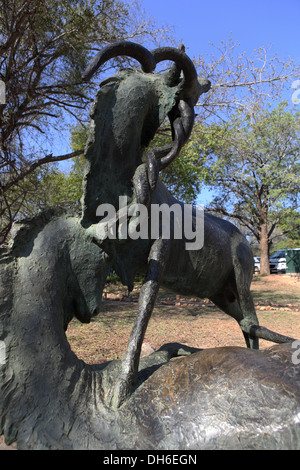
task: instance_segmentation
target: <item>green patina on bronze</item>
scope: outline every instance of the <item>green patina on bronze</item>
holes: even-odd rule
[[[141,62],[144,71],[126,69],[103,82],[91,110],[91,129],[86,148],[87,170],[85,178],[82,214],[56,209],[50,210],[32,219],[16,224],[10,248],[0,251],[0,339],[3,352],[0,364],[0,434],[4,434],[7,444],[16,441],[19,449],[146,449],[150,450],[177,449],[300,449],[299,411],[300,397],[300,367],[291,363],[292,339],[259,327],[249,289],[253,267],[250,247],[240,232],[231,223],[205,215],[205,242],[202,250],[188,252],[184,250],[184,240],[100,240],[95,230],[97,206],[105,202],[118,206],[118,195],[128,196],[130,202],[179,204],[159,181],[159,171],[172,162],[189,137],[193,123],[193,106],[202,92],[208,91],[210,85],[207,80],[198,81],[192,64],[183,51],[163,47],[150,53],[140,46],[122,42],[100,51],[85,73],[84,79],[89,78],[103,62],[118,54],[129,53]],[[151,355],[139,361],[141,343],[161,283],[166,283],[179,291],[208,297],[239,322],[248,346],[257,347],[257,337],[287,343],[264,351],[233,347],[198,350],[178,344],[167,344]],[[66,339],[65,331],[74,315],[82,322],[89,322],[94,315],[101,314],[101,297],[107,274],[112,265],[130,289],[136,272],[144,270],[145,278],[140,297],[136,321],[123,360],[97,365],[87,365],[76,357]],[[165,147],[147,151],[147,147],[160,124],[168,115],[173,133],[173,142]],[[166,74],[153,73],[156,64],[167,57],[176,63]]]

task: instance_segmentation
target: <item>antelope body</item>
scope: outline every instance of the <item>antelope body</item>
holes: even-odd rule
[[[204,246],[198,250],[185,250],[186,241],[184,236],[179,240],[175,239],[172,231],[169,239],[105,240],[97,235],[96,225],[98,221],[96,214],[98,205],[108,203],[117,207],[119,195],[128,196],[129,206],[136,202],[149,206],[153,204],[183,204],[172,196],[158,178],[159,172],[174,160],[188,139],[194,123],[194,107],[200,95],[211,88],[208,80],[198,80],[194,65],[183,51],[171,48],[160,48],[151,53],[141,46],[126,41],[109,46],[97,55],[85,73],[84,79],[88,79],[105,61],[117,55],[127,55],[140,61],[144,71],[126,69],[102,83],[91,111],[91,130],[85,153],[88,163],[88,168],[85,177],[82,223],[100,246],[111,257],[115,270],[131,291],[135,274],[141,271],[146,273],[140,296],[137,316],[124,357],[120,376],[110,399],[112,406],[119,407],[129,396],[136,381],[141,345],[160,285],[166,285],[180,293],[206,297],[238,322],[244,335],[247,347],[258,349],[258,337],[277,342],[285,342],[293,340],[259,326],[250,290],[254,266],[251,249],[246,239],[233,224],[208,214],[204,214]],[[143,153],[166,116],[170,119],[173,136],[172,144],[147,152],[143,161]],[[165,74],[152,74],[155,65],[162,60],[172,60],[176,64]],[[179,78],[182,69],[183,79]]]

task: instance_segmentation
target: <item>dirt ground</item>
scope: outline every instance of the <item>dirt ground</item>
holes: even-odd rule
[[[156,350],[165,343],[172,342],[179,342],[196,348],[209,348],[223,346],[245,346],[243,334],[235,320],[223,313],[210,302],[206,300],[194,298],[183,298],[173,293],[162,289],[158,297],[155,308],[149,323],[144,341]],[[125,287],[111,284],[107,286],[103,301],[103,311],[88,325],[83,325],[73,320],[68,328],[67,336],[73,350],[81,359],[88,363],[98,363],[121,358],[127,343],[137,309],[139,285],[128,299]],[[264,277],[256,276],[253,281],[251,288],[259,321],[261,325],[285,335],[300,339],[300,278],[286,275],[273,275]],[[272,343],[260,339],[260,348],[270,347]]]
[[[156,350],[165,343],[176,342],[199,348],[210,348],[222,346],[245,346],[244,339],[239,327],[234,320],[216,308],[213,304],[206,300],[195,298],[182,298],[174,293],[162,289],[158,297],[155,309],[149,323],[145,338],[145,344]],[[67,331],[67,337],[72,349],[79,358],[90,364],[99,363],[121,358],[127,343],[137,309],[137,304],[140,285],[127,297],[126,289],[118,284],[109,283],[106,288],[103,298],[103,306],[101,314],[94,318],[90,324],[84,325],[75,320],[71,322]],[[264,277],[256,276],[253,281],[251,288],[260,324],[268,328],[300,340],[300,278],[286,275],[272,275]],[[8,447],[0,436],[0,450],[12,450],[17,448],[14,444]],[[273,344],[260,339],[260,349],[269,347]]]

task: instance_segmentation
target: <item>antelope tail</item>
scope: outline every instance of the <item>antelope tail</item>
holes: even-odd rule
[[[255,338],[259,338],[277,343],[279,344],[284,343],[290,343],[295,341],[295,339],[272,331],[262,326],[251,324],[248,331],[249,335]]]

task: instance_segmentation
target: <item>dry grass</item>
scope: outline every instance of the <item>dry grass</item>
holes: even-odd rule
[[[199,299],[181,299],[173,293],[162,290],[160,294],[146,333],[145,341],[155,349],[168,342],[178,342],[194,347],[205,348],[234,345],[239,346],[245,346],[244,339],[239,327],[233,319],[220,311],[212,304]],[[68,339],[74,352],[87,363],[99,363],[115,359],[120,359],[126,347],[137,309],[138,287],[131,297],[130,302],[126,297],[126,289],[119,285],[107,284],[107,292],[124,295],[123,301],[107,299],[103,301],[102,313],[86,326],[73,319],[67,331]],[[257,310],[257,314],[261,325],[285,335],[300,338],[300,283],[299,279],[285,275],[273,275],[264,277],[256,277],[252,284],[252,292]],[[272,343],[260,340],[260,348],[270,347]]]
[[[245,346],[243,336],[236,322],[208,302],[197,299],[189,300],[180,299],[173,293],[162,290],[160,294],[146,333],[145,341],[156,349],[166,342],[180,342],[194,347],[205,348],[229,345]],[[68,339],[74,352],[87,363],[99,363],[114,359],[121,358],[126,346],[137,309],[137,302],[139,285],[133,294],[131,301],[103,300],[103,312],[88,325],[84,325],[75,320],[72,321],[67,332]],[[279,275],[273,275],[266,277],[256,277],[252,284],[252,291],[256,306],[260,324],[278,332],[300,339],[300,279]],[[126,290],[119,285],[109,284],[106,291],[121,296],[126,295]],[[15,450],[17,445],[6,446],[0,435],[0,450]],[[269,347],[272,343],[261,341],[260,348]]]

